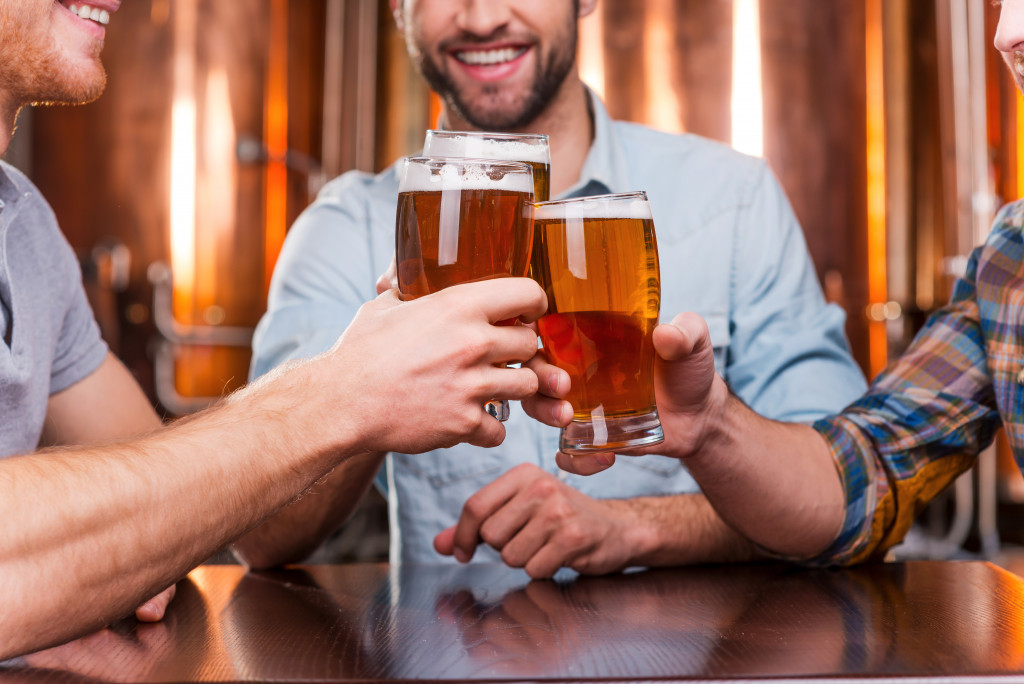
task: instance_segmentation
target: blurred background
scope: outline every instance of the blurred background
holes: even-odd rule
[[[423,131],[437,121],[438,103],[413,70],[385,0],[135,0],[123,4],[109,29],[104,58],[110,81],[103,98],[89,106],[26,109],[6,158],[29,174],[49,200],[80,259],[103,335],[168,418],[196,410],[246,382],[251,331],[264,309],[270,275],[287,229],[325,181],[349,169],[378,170],[421,147]],[[579,57],[583,79],[603,96],[613,117],[713,138],[769,160],[801,220],[826,296],[846,309],[853,354],[870,377],[904,348],[929,312],[946,301],[973,245],[982,242],[997,207],[1024,195],[1024,105],[992,44],[999,9],[986,0],[600,0],[597,12],[581,22]],[[1004,556],[1024,540],[1024,484],[1004,444],[998,444],[948,494],[934,503],[899,553],[916,557]],[[386,508],[373,497],[337,542],[329,560],[368,560],[386,557]]]

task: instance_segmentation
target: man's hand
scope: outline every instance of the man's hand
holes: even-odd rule
[[[644,527],[633,520],[632,510],[625,501],[592,499],[531,464],[522,463],[476,493],[467,501],[457,524],[439,533],[434,541],[435,550],[445,555],[453,555],[461,562],[468,562],[481,541],[500,551],[504,562],[513,567],[522,567],[534,578],[550,578],[560,567],[568,567],[585,574],[603,574],[618,571],[628,566],[632,558],[644,550]]]
[[[141,622],[155,622],[160,621],[164,617],[167,607],[174,597],[176,593],[176,585],[172,585],[145,603],[136,610],[136,618]]]
[[[504,440],[504,427],[485,412],[483,404],[492,399],[523,399],[538,391],[538,376],[529,368],[504,368],[502,364],[528,361],[537,351],[537,333],[526,326],[498,326],[497,322],[518,317],[531,322],[544,313],[547,305],[542,288],[527,278],[504,278],[453,286],[413,301],[401,302],[392,289],[362,307],[333,350],[323,358],[315,385],[338,397],[338,404],[347,406],[350,427],[361,432],[361,441],[371,450],[418,453],[463,442],[490,448]]]
[[[707,324],[695,313],[684,313],[675,317],[671,323],[659,325],[654,332],[654,345],[656,353],[654,380],[658,411],[665,435],[664,443],[649,447],[620,452],[627,455],[658,454],[684,459],[700,450],[709,429],[713,427],[716,414],[721,411],[728,396],[726,385],[715,373],[713,351]],[[604,453],[571,456],[560,452],[556,458],[558,465],[566,471],[582,475],[590,475],[605,469],[614,463],[614,454]],[[534,364],[535,373],[550,373],[542,361]],[[529,409],[538,412],[538,406],[552,410],[549,404],[535,402]]]

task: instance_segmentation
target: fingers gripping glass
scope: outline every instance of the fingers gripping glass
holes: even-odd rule
[[[399,291],[403,300],[420,297],[456,284],[502,277],[524,277],[528,274],[533,228],[533,179],[531,167],[525,163],[492,160],[427,157],[405,158],[400,166],[399,192],[396,222],[396,260]],[[501,421],[509,417],[508,401],[497,401],[486,404],[487,412]]]

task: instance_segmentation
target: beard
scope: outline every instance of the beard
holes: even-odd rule
[[[577,38],[576,22],[572,20],[569,35],[566,40],[551,41],[554,46],[551,53],[538,57],[532,87],[524,95],[517,95],[496,84],[484,84],[482,95],[471,99],[426,51],[416,49],[413,54],[419,72],[431,88],[441,97],[454,113],[479,130],[508,131],[525,129],[540,115],[552,100],[570,72],[575,62]]]
[[[48,17],[41,12],[27,17],[15,17],[5,12],[0,17],[0,35],[4,36],[0,49],[0,86],[12,105],[52,103],[74,104],[90,102],[101,94],[106,84],[106,74],[99,59],[103,43],[96,42],[84,57],[73,58],[65,54],[46,29],[49,25]]]

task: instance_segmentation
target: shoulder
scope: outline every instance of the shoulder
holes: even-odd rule
[[[17,204],[16,215],[8,228],[8,249],[29,260],[39,268],[52,268],[57,264],[63,266],[62,271],[72,272],[78,278],[78,262],[70,245],[60,229],[54,212],[38,188],[18,169],[0,160],[0,168],[12,185]]]
[[[372,174],[360,171],[349,171],[333,179],[322,188],[310,209],[325,208],[356,210],[371,203],[384,201],[393,202],[398,188],[397,165],[393,165],[378,174]]]
[[[397,177],[392,166],[376,175],[358,171],[350,171],[332,180],[322,188],[314,202],[301,213],[289,231],[285,244],[285,258],[293,250],[321,252],[326,244],[332,244],[337,241],[347,242],[355,235],[365,235],[381,222],[393,224],[393,217],[397,187]],[[391,211],[391,218],[386,217]]]

